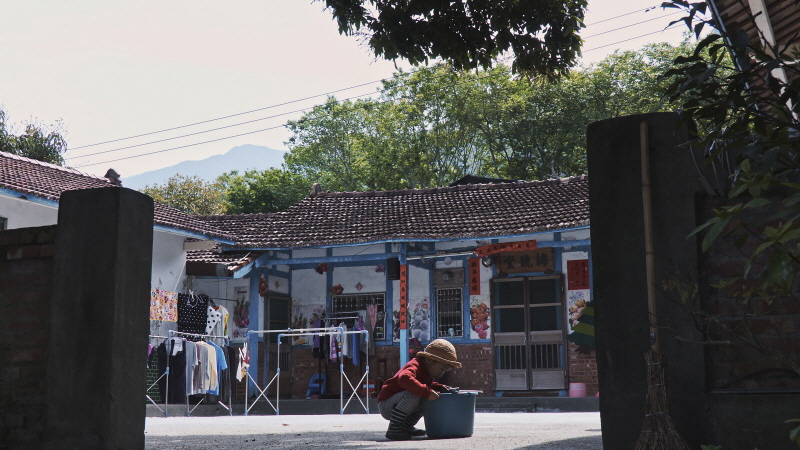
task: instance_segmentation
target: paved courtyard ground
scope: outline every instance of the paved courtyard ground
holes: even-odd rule
[[[146,422],[146,450],[293,449],[438,449],[471,448],[490,450],[504,449],[557,450],[602,450],[599,412],[539,412],[535,413],[476,413],[473,437],[436,440],[416,437],[411,441],[391,442],[384,437],[388,422],[378,414],[315,415],[184,417],[147,417]]]

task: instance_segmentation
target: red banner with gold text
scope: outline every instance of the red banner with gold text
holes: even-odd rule
[[[407,265],[403,264],[404,265],[400,265],[400,308],[399,312],[400,316],[400,329],[407,329],[407,302],[408,298],[407,293],[407,286],[408,272]]]

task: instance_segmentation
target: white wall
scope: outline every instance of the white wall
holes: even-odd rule
[[[20,199],[4,196],[0,196],[0,217],[4,217],[8,219],[7,224],[8,229],[53,225],[57,224],[58,208]]]
[[[365,262],[366,266],[350,267],[335,267],[332,274],[333,285],[341,284],[344,289],[342,294],[354,294],[380,292],[386,292],[386,272],[377,272],[376,269],[379,264],[386,264],[382,261],[375,261],[373,262]],[[360,283],[361,289],[357,288]]]
[[[156,288],[167,291],[174,292],[184,292],[184,282],[186,277],[185,270],[186,253],[183,249],[183,243],[186,238],[176,234],[160,231],[154,231],[153,242],[153,255],[151,277],[151,288]]]

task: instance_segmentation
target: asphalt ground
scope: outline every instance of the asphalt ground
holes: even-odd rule
[[[145,430],[146,450],[294,449],[451,449],[455,448],[557,450],[602,450],[599,412],[538,412],[534,413],[476,413],[472,437],[444,439],[414,438],[409,441],[390,441],[384,436],[389,422],[377,414],[316,415],[184,417],[147,417]],[[417,426],[424,426],[424,418]]]

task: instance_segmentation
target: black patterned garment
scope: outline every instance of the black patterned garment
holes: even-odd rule
[[[188,294],[178,294],[178,319],[177,321],[178,331],[189,333],[205,334],[208,317],[207,315],[208,297]]]

